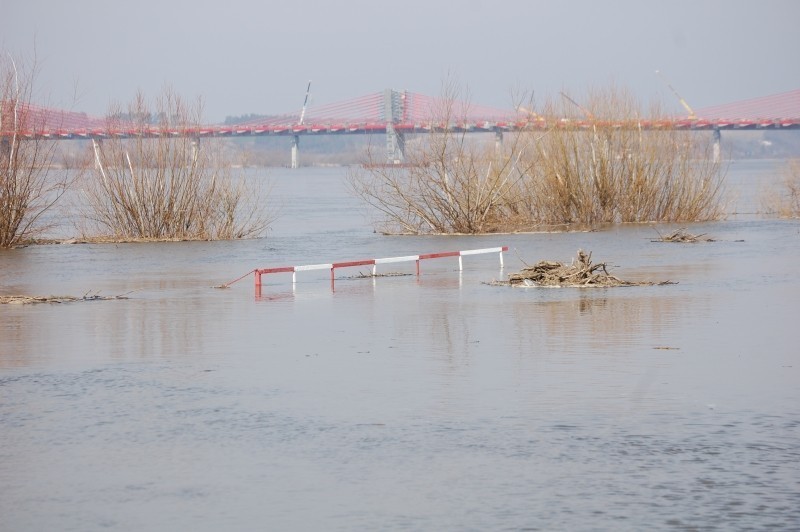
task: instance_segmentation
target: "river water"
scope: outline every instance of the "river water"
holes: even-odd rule
[[[590,233],[528,234],[463,237],[388,237],[372,232],[369,214],[345,191],[342,169],[271,170],[272,200],[282,211],[265,239],[225,242],[34,246],[0,252],[0,294],[129,295],[127,300],[0,306],[0,530],[715,530],[800,529],[800,279],[800,221],[758,216],[757,190],[774,179],[778,162],[736,162],[730,169],[731,214],[725,221],[689,226],[690,233],[706,233],[716,241],[692,245],[650,242],[675,226],[631,225]],[[515,289],[485,284],[539,260],[570,261],[580,247],[625,280],[677,281],[677,285],[602,289]],[[254,269],[482,248],[509,245],[502,272],[496,254],[465,256],[463,272],[454,258],[423,262],[417,278],[413,263],[386,265],[379,272],[409,274],[371,279],[356,278],[369,267],[338,270],[334,292],[327,272],[300,272],[293,287],[290,274],[265,275],[261,298],[255,297],[252,274],[227,289],[212,288]]]

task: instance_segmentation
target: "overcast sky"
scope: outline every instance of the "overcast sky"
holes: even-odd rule
[[[476,104],[510,108],[514,91],[532,90],[539,101],[564,89],[575,95],[589,86],[604,87],[611,82],[629,88],[643,99],[659,97],[676,111],[682,110],[663,80],[653,73],[658,68],[694,109],[800,88],[800,0],[575,0],[553,1],[527,0],[304,0],[137,0],[129,3],[109,0],[0,0],[0,49],[18,58],[30,58],[34,47],[41,72],[38,81],[39,96],[49,104],[102,116],[112,103],[127,103],[139,88],[150,96],[168,84],[183,96],[204,98],[206,122],[220,122],[227,116],[249,113],[272,114],[300,111],[308,79],[312,80],[312,104],[322,105],[393,88],[436,96],[447,75],[458,77]]]

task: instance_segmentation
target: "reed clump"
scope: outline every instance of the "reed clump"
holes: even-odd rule
[[[264,190],[230,176],[230,166],[219,151],[203,143],[191,134],[198,131],[201,123],[201,102],[191,106],[171,90],[165,89],[152,106],[140,92],[124,113],[117,109],[110,113],[109,130],[125,132],[124,137],[112,137],[93,144],[94,167],[82,191],[88,207],[84,213],[92,226],[104,236],[119,240],[202,240],[233,239],[259,236],[269,225],[271,218],[264,204]],[[173,135],[155,133],[164,130],[175,131]]]
[[[667,118],[655,104],[645,113],[636,99],[625,90],[613,88],[589,91],[584,105],[579,105],[565,95],[561,100],[548,102],[542,112],[550,129],[528,154],[533,158],[525,196],[533,222],[547,224],[657,222],[681,222],[714,220],[721,217],[725,173],[712,156],[713,143],[710,135],[657,126]]]

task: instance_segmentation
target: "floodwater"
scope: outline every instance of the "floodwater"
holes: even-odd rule
[[[677,226],[620,226],[600,232],[459,237],[385,237],[371,231],[368,215],[344,189],[342,169],[271,170],[272,200],[283,208],[266,239],[232,242],[36,246],[0,252],[0,294],[129,295],[130,299],[62,304],[0,306],[0,530],[671,530],[800,530],[800,222],[758,216],[756,190],[773,180],[778,162],[737,162],[730,169],[731,215],[726,221],[689,226],[690,233],[706,233],[717,241],[694,244],[652,243],[657,234]],[[299,265],[491,247],[509,245],[502,272],[496,254],[465,257],[462,273],[453,258],[423,262],[421,274],[360,280],[369,267],[338,270],[334,293],[327,272],[300,272],[293,287],[290,273],[265,276],[261,299],[255,297],[252,274],[227,289],[212,289],[258,267]],[[581,247],[623,279],[677,281],[677,285],[602,289],[515,289],[484,284],[541,259],[569,261]],[[381,266],[384,273],[414,273],[414,263]]]

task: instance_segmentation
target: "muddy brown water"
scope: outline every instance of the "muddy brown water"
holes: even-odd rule
[[[388,237],[373,233],[368,216],[343,188],[343,169],[272,170],[273,200],[284,208],[266,239],[231,242],[35,246],[0,252],[0,294],[130,294],[128,300],[0,307],[0,530],[487,530],[800,529],[800,279],[800,222],[755,215],[757,189],[772,180],[779,161],[734,163],[729,176],[732,215],[725,221],[688,226],[692,233],[706,233],[717,242],[690,244],[652,243],[657,233],[677,226],[620,226],[597,232],[466,237]],[[327,272],[300,272],[294,288],[289,273],[266,277],[261,299],[255,298],[252,275],[226,289],[211,289],[257,267],[309,264],[499,246],[510,245],[502,272],[496,255],[465,257],[461,273],[454,258],[423,263],[421,276],[352,279],[369,268],[341,270],[332,293]],[[581,247],[621,278],[678,282],[674,285],[601,289],[514,289],[483,284],[538,260],[569,261]],[[413,273],[413,264],[384,265],[384,272]]]

